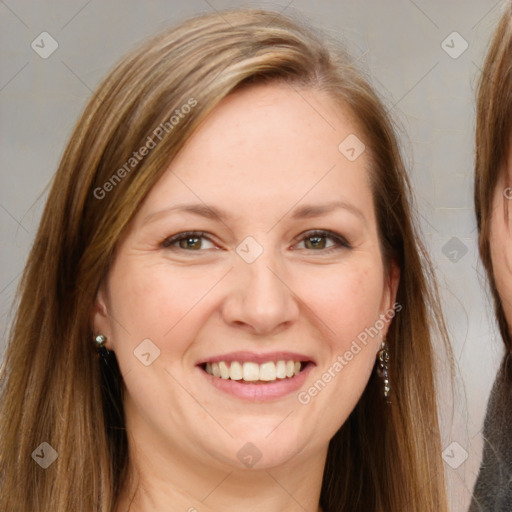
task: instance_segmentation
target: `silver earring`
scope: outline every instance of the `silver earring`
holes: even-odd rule
[[[100,350],[105,347],[106,338],[104,335],[100,334],[99,334],[95,336],[94,337],[94,343],[97,349]]]
[[[390,387],[389,372],[389,365],[390,357],[387,345],[385,339],[382,342],[382,347],[379,351],[377,355],[377,359],[378,363],[377,373],[382,380],[383,378],[384,389],[384,393],[383,393],[387,403],[390,403],[389,398],[390,393],[391,389]]]

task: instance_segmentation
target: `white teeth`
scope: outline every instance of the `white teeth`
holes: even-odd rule
[[[259,380],[259,366],[257,363],[251,362],[246,362],[244,363],[243,364],[243,380],[248,381],[255,381]]]
[[[276,367],[276,378],[282,378],[280,379],[286,378],[286,362],[283,360],[281,360],[277,362]]]
[[[230,374],[230,379],[233,380],[241,380],[243,377],[243,370],[242,366],[239,362],[235,361],[231,363],[229,372]]]
[[[219,362],[220,376],[224,379],[228,379],[229,377],[229,370],[226,363],[224,361],[220,361],[222,362]]]
[[[259,380],[266,381],[272,381],[276,379],[276,367],[274,362],[267,362],[260,365],[259,374]]]
[[[280,360],[276,362],[271,361],[260,364],[253,362],[242,362],[234,361],[230,363],[223,361],[218,362],[206,363],[205,370],[208,374],[218,378],[235,380],[238,381],[242,380],[248,382],[263,381],[270,382],[279,379],[290,378],[300,373],[301,369],[301,362],[290,360]]]

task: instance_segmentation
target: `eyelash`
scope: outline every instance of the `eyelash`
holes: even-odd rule
[[[352,248],[348,242],[341,236],[333,232],[325,230],[312,230],[305,233],[303,237],[298,242],[298,243],[308,239],[308,238],[321,237],[329,239],[335,243],[336,245],[326,249],[318,249],[320,250],[311,249],[312,251],[330,254],[332,252],[342,249],[350,249]],[[188,231],[186,232],[182,232],[167,238],[160,244],[162,248],[174,250],[182,250],[188,252],[201,252],[201,250],[189,250],[178,247],[172,247],[172,244],[191,238],[205,238],[209,240],[213,243],[206,235],[204,232],[196,231]]]

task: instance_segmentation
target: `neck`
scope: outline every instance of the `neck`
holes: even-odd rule
[[[159,446],[153,438],[150,443],[139,443],[134,439],[130,439],[130,462],[127,480],[123,489],[116,512],[220,512],[306,512],[321,512],[319,501],[326,450],[319,454],[299,460],[297,456],[291,460],[277,467],[261,469],[242,469],[229,466],[223,463],[216,464],[210,459],[199,460],[191,458],[188,454],[180,453],[180,449]]]

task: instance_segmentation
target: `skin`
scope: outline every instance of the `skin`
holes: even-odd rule
[[[384,271],[369,180],[367,151],[351,163],[337,148],[341,141],[358,130],[345,111],[321,91],[302,90],[300,95],[285,84],[256,85],[226,97],[189,141],[154,187],[117,246],[116,257],[98,296],[93,318],[95,332],[107,335],[107,347],[116,353],[126,386],[125,408],[132,471],[118,511],[176,510],[185,511],[317,511],[328,443],[356,405],[370,377],[381,342],[390,322],[306,405],[299,404],[296,392],[269,402],[251,402],[225,394],[210,384],[196,364],[199,359],[238,350],[255,352],[292,351],[309,355],[316,363],[301,390],[307,389],[349,348],[354,338],[393,306],[399,278],[398,270]],[[187,213],[153,214],[179,203],[201,203],[225,210],[229,216],[223,222]],[[291,211],[306,204],[321,204],[342,200],[360,213],[342,207],[312,218],[292,219]],[[149,337],[161,352],[151,365],[145,366],[132,354],[141,341]],[[184,231],[204,231],[206,235],[190,249],[185,242],[175,243],[173,249],[160,246],[166,238]],[[235,248],[249,235],[263,247],[263,253],[251,264],[238,255]],[[247,441],[256,446],[262,457],[253,468],[247,468],[236,456]],[[339,246],[329,238],[320,238],[320,248],[307,232],[313,229],[328,229],[346,238],[351,248]],[[137,481],[139,487],[129,508]]]
[[[509,328],[509,330],[512,325],[512,238],[510,233],[512,220],[512,190],[510,186],[511,181],[510,176],[510,171],[512,159],[512,146],[508,156],[508,165],[506,171],[501,173],[494,192],[493,205],[490,224],[491,226],[489,239],[493,269],[497,289]]]

